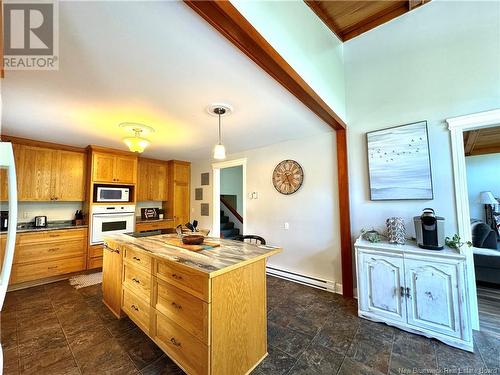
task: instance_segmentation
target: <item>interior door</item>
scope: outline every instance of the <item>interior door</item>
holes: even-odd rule
[[[408,319],[408,324],[437,332],[454,337],[461,337],[459,301],[459,292],[458,277],[461,266],[458,262],[449,264],[435,262],[430,265],[428,261],[417,259],[405,259],[405,282],[408,289],[407,307]]]
[[[375,315],[397,321],[406,322],[406,309],[403,291],[404,281],[404,269],[402,256],[387,254],[381,255],[361,252],[359,261],[361,262],[362,270],[359,279],[361,284],[357,286],[360,290],[359,297],[360,309]]]
[[[174,191],[173,214],[174,222],[176,226],[180,224],[184,224],[188,222],[190,218],[189,207],[190,207],[189,198],[189,185],[177,183],[174,183]]]

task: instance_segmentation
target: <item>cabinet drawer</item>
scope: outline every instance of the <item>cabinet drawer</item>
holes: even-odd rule
[[[94,245],[89,247],[89,256],[90,258],[101,257],[103,256],[103,246],[101,245]]]
[[[151,275],[139,267],[127,260],[124,264],[124,270],[123,283],[131,290],[138,295],[145,301],[149,304],[150,300],[151,284]]]
[[[15,264],[12,269],[11,282],[13,284],[28,281],[54,276],[61,275],[68,273],[84,270],[85,267],[84,256],[44,262],[39,262],[35,264]]]
[[[209,280],[208,275],[196,270],[169,262],[157,260],[156,263],[155,276],[207,302],[209,302]]]
[[[129,249],[125,249],[125,259],[133,264],[135,264],[142,267],[146,270],[150,271],[151,269],[151,258],[150,256],[140,252]]]
[[[164,229],[174,228],[174,224],[173,221],[156,221],[154,222],[142,222],[136,223],[136,231],[146,231]]]
[[[123,293],[122,306],[122,310],[127,313],[130,319],[131,319],[147,334],[149,334],[150,318],[150,308],[149,304],[144,302],[141,297],[138,296],[127,288],[124,286],[122,293]]]
[[[16,246],[14,259],[14,263],[30,263],[55,259],[84,256],[84,244],[83,240],[73,240],[71,241],[61,241],[44,243],[34,244],[27,244]]]
[[[208,374],[208,347],[175,323],[158,312],[156,312],[155,327],[155,340],[164,351],[190,374]]]
[[[61,230],[52,230],[39,232],[19,233],[17,243],[20,245],[24,244],[33,243],[39,244],[40,242],[57,241],[61,241],[81,239],[83,240],[86,236],[86,228],[79,228],[81,229]]]
[[[208,344],[208,304],[188,293],[170,284],[155,278],[156,287],[155,290],[155,308],[180,326],[203,342]]]
[[[87,269],[90,269],[101,268],[103,264],[103,257],[100,257],[96,258],[91,258],[88,260]]]

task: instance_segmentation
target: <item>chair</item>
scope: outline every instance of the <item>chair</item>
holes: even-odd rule
[[[234,240],[244,242],[246,242],[258,245],[266,245],[266,243],[265,239],[259,236],[255,235],[239,235],[234,237]]]

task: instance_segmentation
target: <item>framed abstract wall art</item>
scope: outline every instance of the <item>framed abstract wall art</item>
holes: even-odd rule
[[[368,161],[371,200],[433,200],[433,191],[428,136],[427,121],[422,121],[409,124],[371,132],[367,133]]]

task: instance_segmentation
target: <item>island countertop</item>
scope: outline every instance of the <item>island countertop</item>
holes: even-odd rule
[[[164,234],[146,237],[135,238],[126,234],[116,234],[104,236],[104,245],[112,249],[129,248],[133,250],[143,252],[159,259],[165,259],[204,272],[211,278],[248,264],[281,252],[283,248],[265,245],[256,245],[243,242],[207,237],[210,242],[218,242],[221,246],[206,250],[196,251],[191,251],[166,243],[165,239],[178,237],[176,234]]]

